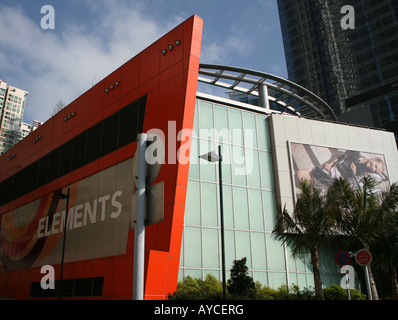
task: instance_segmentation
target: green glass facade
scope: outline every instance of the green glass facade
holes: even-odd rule
[[[227,279],[234,260],[246,257],[250,275],[264,285],[276,288],[285,284],[298,284],[300,288],[313,287],[313,277],[309,254],[294,259],[291,255],[291,251],[273,238],[272,231],[274,227],[276,210],[276,200],[271,143],[268,115],[221,104],[197,99],[196,106],[194,128],[192,140],[191,157],[186,203],[185,218],[180,263],[179,281],[188,276],[204,278],[208,272],[221,279],[220,208],[219,202],[218,165],[198,158],[199,156],[218,149],[218,144],[222,146],[223,163],[222,170]],[[323,252],[321,258],[327,262],[322,266],[324,284],[339,283],[341,278],[338,273],[332,252]]]

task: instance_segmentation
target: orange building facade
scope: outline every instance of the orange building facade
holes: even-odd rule
[[[134,232],[132,225],[134,186],[133,158],[137,147],[137,134],[159,128],[165,135],[165,159],[175,159],[182,144],[188,151],[191,139],[174,139],[179,131],[193,129],[203,21],[198,17],[192,16],[104,79],[70,104],[0,158],[0,295],[14,299],[55,298],[55,290],[41,290],[40,282],[44,275],[40,272],[43,264],[55,267],[55,280],[59,279],[60,273],[63,231],[66,224],[65,260],[63,270],[65,297],[111,299],[131,299],[133,286],[133,264]],[[163,299],[176,288],[177,283],[189,164],[176,161],[165,161],[153,183],[164,181],[164,221],[146,227],[145,256],[145,299]],[[58,193],[66,193],[69,188],[70,194],[66,219],[66,201],[53,196]],[[174,124],[170,130],[169,121]]]

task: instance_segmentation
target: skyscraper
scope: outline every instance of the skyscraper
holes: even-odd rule
[[[26,99],[28,92],[9,85],[0,79],[0,155],[4,153],[22,138],[22,120],[25,108]]]
[[[303,86],[317,94],[331,105],[338,116],[340,121],[385,128],[398,134],[398,0],[278,0],[278,5],[289,79]],[[354,17],[355,22],[353,30],[342,28],[341,21],[346,15],[342,7],[346,5],[350,5],[355,11]]]

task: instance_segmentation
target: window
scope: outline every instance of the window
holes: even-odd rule
[[[101,122],[88,129],[87,134],[86,155],[86,163],[89,163],[99,158],[100,158],[101,152],[101,144],[102,122]]]
[[[251,232],[251,237],[252,241],[253,263],[253,269],[261,270],[265,270],[267,269],[266,260],[266,252],[265,241],[265,237],[264,233]]]
[[[104,280],[104,277],[94,277],[92,278],[70,279],[62,280],[62,296],[69,297],[93,297],[102,296]],[[60,280],[55,280],[55,290],[46,290],[42,289],[40,282],[32,282],[30,290],[30,296],[35,298],[46,297],[55,297],[59,288]]]
[[[212,129],[214,127],[213,122],[213,108],[211,103],[200,101],[199,104],[200,108],[199,109],[199,121],[200,127],[199,132],[199,136],[205,138],[205,139],[210,138],[214,139],[214,136],[209,137],[207,136],[208,130]]]
[[[248,208],[247,189],[245,188],[239,187],[235,187],[233,188],[234,196],[234,205],[235,223],[235,227],[238,229],[249,229],[249,213]]]
[[[270,284],[278,286],[287,282],[284,249],[280,242],[273,239],[272,232],[274,225],[276,206],[271,148],[267,115],[252,113],[231,107],[205,101],[197,100],[194,123],[196,130],[192,142],[191,159],[186,201],[182,251],[181,255],[179,280],[188,275],[201,278],[211,273],[221,280],[220,203],[218,172],[218,164],[199,159],[199,155],[212,151],[218,153],[218,145],[222,146],[223,200],[225,251],[227,279],[234,260],[246,257],[250,275],[264,284]],[[206,129],[206,135],[195,136],[200,130]],[[209,134],[213,128],[218,136]]]
[[[239,145],[243,145],[243,130],[242,117],[242,113],[240,110],[231,108],[229,111],[229,118],[231,131],[231,135],[232,143],[235,144]]]
[[[261,190],[255,189],[249,189],[249,199],[250,221],[250,226],[252,230],[256,230],[261,231],[265,230],[264,225],[264,221],[263,208],[262,203]]]
[[[195,225],[199,226],[201,222],[201,217],[200,213],[201,207],[200,203],[201,195],[200,190],[200,186],[199,182],[190,180],[189,179],[188,184],[187,195],[186,202],[189,207],[186,208],[185,215],[185,223],[188,225]]]
[[[142,131],[145,113],[146,101],[146,95],[137,100],[103,120],[59,147],[53,150],[48,154],[20,171],[26,172],[27,176],[26,187],[20,184],[16,187],[14,184],[19,180],[15,179],[15,175],[0,183],[0,190],[6,190],[0,198],[0,206],[5,204],[48,183],[85,165],[130,143],[136,141],[137,133]]]
[[[202,267],[202,259],[201,232],[201,228],[187,227],[186,226],[186,230],[184,238],[184,247],[187,249],[184,256],[185,260],[185,267]]]
[[[219,243],[219,239],[218,230],[216,229],[204,228],[203,231],[203,268],[220,268],[220,260]]]
[[[205,226],[209,226],[214,227],[218,226],[218,214],[217,191],[217,185],[213,183],[202,183],[201,201],[202,213],[202,224]]]

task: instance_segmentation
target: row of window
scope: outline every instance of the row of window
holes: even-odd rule
[[[224,223],[225,228],[235,228],[241,230],[265,231],[272,232],[274,225],[276,206],[274,191],[223,185]],[[188,184],[187,201],[190,207],[186,210],[185,217],[185,224],[191,226],[197,226],[212,227],[216,228],[220,226],[218,209],[219,207],[219,196],[218,185],[214,183],[201,182],[192,180],[189,180]]]
[[[116,150],[137,140],[137,134],[142,132],[145,113],[146,103],[146,95],[113,114],[75,137],[28,166],[6,180],[0,183],[0,206],[5,204],[67,174]]]
[[[61,290],[61,297],[97,297],[102,296],[103,291],[104,277],[95,277],[91,278],[70,279],[62,280],[62,287],[60,287],[60,280],[55,280],[54,284],[55,290],[47,289],[43,289],[41,282],[32,282],[30,289],[30,297],[40,298],[45,297],[56,297],[58,294],[58,290]]]

